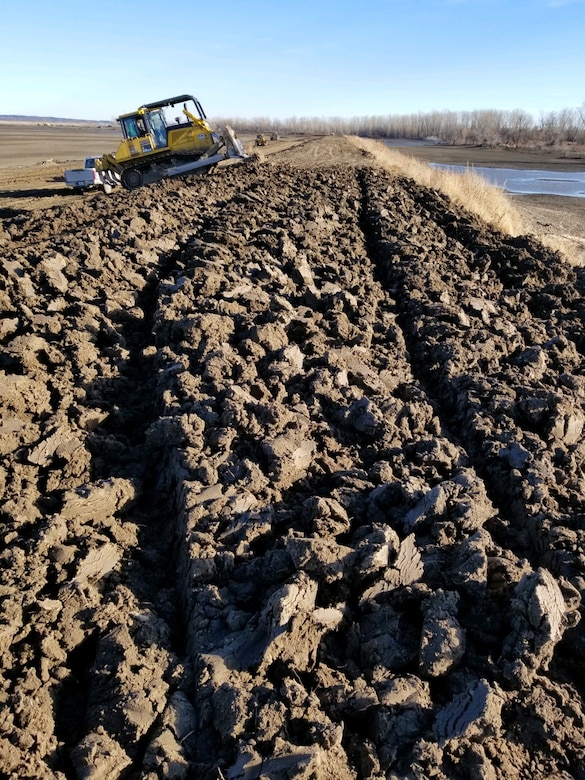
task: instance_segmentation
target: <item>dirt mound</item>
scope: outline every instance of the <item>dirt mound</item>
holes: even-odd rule
[[[0,370],[2,522],[0,648],[2,655],[0,769],[12,778],[441,778],[584,778],[583,667],[585,638],[579,618],[583,590],[584,412],[582,275],[529,239],[496,235],[433,192],[356,162],[319,168],[324,153],[308,144],[268,164],[256,160],[199,177],[6,218],[0,236],[3,266]]]

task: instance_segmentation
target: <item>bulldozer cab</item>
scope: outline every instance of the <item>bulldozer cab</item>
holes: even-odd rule
[[[134,141],[134,139],[146,139],[140,145],[143,151],[151,151],[145,147],[150,143],[151,148],[156,148],[158,149],[167,147],[167,136],[165,120],[161,110],[146,112],[140,110],[136,113],[122,116],[118,118],[121,127],[123,136],[126,141]]]
[[[128,139],[132,139],[142,137],[146,135],[146,130],[142,119],[138,114],[133,116],[127,117],[119,120],[121,124],[124,137]]]
[[[165,119],[162,110],[156,110],[145,114],[145,119],[149,127],[151,134],[154,139],[156,148],[163,148],[167,146],[167,128]]]

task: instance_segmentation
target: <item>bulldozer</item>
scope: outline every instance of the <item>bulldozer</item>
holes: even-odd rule
[[[266,138],[264,134],[258,134],[256,137],[255,142],[255,146],[259,146],[262,147],[267,145],[267,143]]]
[[[123,137],[115,153],[105,154],[96,160],[96,167],[106,192],[119,183],[128,191],[167,178],[193,173],[208,173],[220,162],[227,159],[243,159],[248,156],[233,130],[227,125],[219,135],[211,128],[201,105],[195,97],[186,94],[142,105],[137,111],[121,115],[117,118]]]

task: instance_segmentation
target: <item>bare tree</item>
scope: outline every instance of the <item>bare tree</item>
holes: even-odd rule
[[[528,143],[550,145],[585,143],[585,102],[580,108],[542,113],[538,120],[524,110],[503,111],[494,109],[456,112],[450,110],[414,113],[403,115],[375,115],[349,118],[337,117],[292,117],[285,119],[275,119],[265,116],[243,119],[238,118],[215,120],[216,126],[231,124],[240,132],[256,133],[261,132],[280,132],[325,134],[334,133],[379,138],[436,139],[448,144],[461,144],[466,143],[492,145],[507,144],[517,147]]]

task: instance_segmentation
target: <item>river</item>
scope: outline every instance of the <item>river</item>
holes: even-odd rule
[[[431,167],[463,173],[470,170],[509,193],[518,194],[541,194],[585,198],[585,172],[558,172],[539,170],[530,170],[507,168],[493,168],[430,163]]]

